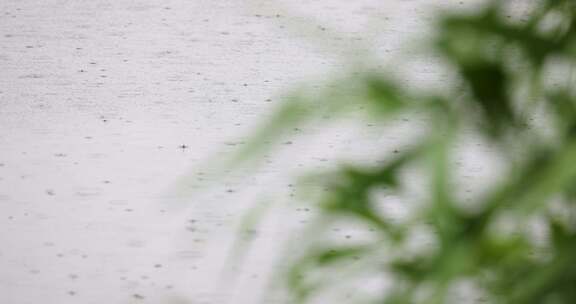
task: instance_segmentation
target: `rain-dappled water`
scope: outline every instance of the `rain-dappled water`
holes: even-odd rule
[[[287,230],[305,223],[310,209],[298,206],[288,207],[265,218],[263,225],[248,235],[258,242],[236,272],[225,273],[225,261],[234,240],[241,215],[260,200],[284,200],[294,191],[290,178],[307,167],[321,167],[340,153],[372,153],[355,149],[359,143],[350,140],[351,131],[337,127],[327,135],[305,139],[308,129],[291,130],[292,138],[280,141],[284,152],[266,162],[255,174],[234,179],[224,178],[214,187],[189,197],[177,196],[176,185],[198,189],[206,182],[203,171],[192,171],[207,159],[222,157],[244,143],[245,137],[279,101],[279,93],[293,85],[339,71],[347,44],[373,50],[384,61],[401,53],[401,42],[412,35],[427,37],[430,11],[439,1],[316,0],[306,1],[170,0],[129,1],[3,0],[0,6],[0,304],[45,303],[256,303],[264,294]],[[406,72],[422,83],[442,82],[442,76],[434,72],[434,59],[424,59]],[[402,140],[404,134],[412,131],[401,129],[382,138],[382,145]],[[450,6],[473,7],[475,1],[451,1]],[[342,33],[342,37],[321,38],[333,29]],[[235,284],[225,279],[236,273]]]

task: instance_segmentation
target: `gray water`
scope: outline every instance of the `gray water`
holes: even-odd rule
[[[349,1],[327,0],[305,1],[176,0],[164,1],[93,0],[87,1],[47,0],[1,0],[0,13],[0,304],[54,303],[256,303],[266,292],[271,273],[282,263],[277,260],[288,232],[306,223],[308,209],[288,205],[267,216],[262,225],[249,236],[257,241],[232,283],[224,265],[243,214],[263,198],[279,202],[290,200],[292,178],[311,167],[321,168],[342,153],[355,155],[354,134],[345,124],[320,137],[300,135],[282,142],[283,152],[267,161],[256,173],[238,179],[224,178],[211,188],[193,196],[179,195],[177,190],[204,188],[203,171],[193,171],[207,159],[224,159],[246,140],[246,136],[280,101],[280,93],[308,79],[321,79],[339,70],[351,44],[360,52],[371,48],[384,64],[404,52],[400,45],[409,37],[429,38],[428,16],[438,1]],[[442,76],[434,71],[434,59],[421,59],[406,73],[420,84],[442,82]],[[401,140],[406,130],[401,130],[382,139],[383,145]],[[473,8],[475,0],[449,5]],[[331,30],[341,33],[343,38],[329,36]]]

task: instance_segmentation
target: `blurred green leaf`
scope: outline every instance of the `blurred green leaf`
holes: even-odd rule
[[[285,131],[301,123],[320,120],[323,116],[346,117],[362,109],[360,119],[375,119],[376,124],[384,126],[396,123],[400,114],[418,113],[426,122],[422,136],[412,142],[412,147],[365,166],[347,165],[315,176],[323,190],[316,193],[315,200],[320,206],[320,216],[309,224],[324,227],[306,235],[302,255],[295,258],[286,277],[287,287],[297,301],[303,303],[333,287],[359,282],[342,274],[350,259],[366,255],[374,248],[383,253],[368,264],[357,263],[366,274],[376,272],[391,280],[392,290],[376,295],[372,303],[448,303],[453,301],[452,292],[463,282],[471,282],[481,298],[494,303],[572,303],[576,295],[576,220],[566,216],[560,218],[553,216],[558,200],[567,215],[576,214],[576,104],[573,79],[561,79],[552,83],[546,71],[558,69],[552,64],[559,58],[576,68],[576,3],[568,0],[540,0],[522,17],[506,16],[502,1],[487,1],[487,6],[471,13],[453,12],[440,15],[435,42],[427,48],[453,67],[458,87],[435,91],[404,87],[392,80],[391,73],[359,70],[327,83],[319,93],[312,96],[296,94],[260,129],[234,162],[245,162],[277,142]],[[499,173],[480,195],[465,201],[461,192],[476,182],[455,174],[461,161],[456,152],[462,137],[473,135],[489,142],[486,148],[501,159]],[[327,236],[323,232],[342,219],[368,227],[372,237],[360,245],[335,244],[324,246]],[[383,215],[382,201],[374,198],[374,191],[383,189],[395,194],[403,204],[422,206],[401,223]],[[423,202],[416,202],[402,174],[415,167],[429,179]],[[426,246],[411,244],[419,233],[424,233]],[[539,238],[530,229],[534,219],[540,220]],[[529,88],[529,97],[518,93],[521,88]],[[548,124],[537,124],[550,116],[554,121]],[[529,102],[525,99],[545,102],[545,107],[539,107],[540,102]],[[376,144],[358,149],[381,148]],[[498,231],[501,224],[511,230]]]

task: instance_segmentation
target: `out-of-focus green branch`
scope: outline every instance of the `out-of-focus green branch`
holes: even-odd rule
[[[317,185],[319,220],[311,224],[325,227],[307,235],[301,255],[292,258],[285,282],[295,302],[308,302],[323,294],[345,290],[353,291],[362,281],[348,272],[386,278],[391,287],[371,295],[369,303],[462,303],[455,295],[462,284],[469,285],[465,302],[516,303],[572,303],[576,297],[576,223],[573,217],[559,217],[552,211],[560,208],[563,213],[574,214],[576,193],[576,84],[571,76],[564,77],[565,83],[549,84],[547,72],[562,69],[553,62],[576,63],[576,4],[568,0],[543,0],[536,3],[529,14],[517,19],[503,15],[500,1],[493,1],[484,9],[469,15],[458,12],[439,16],[436,41],[425,50],[443,57],[463,85],[463,93],[448,89],[437,92],[406,88],[393,81],[389,73],[361,72],[333,81],[313,96],[294,94],[284,105],[247,145],[236,161],[241,161],[269,147],[287,129],[306,121],[313,121],[325,114],[339,115],[361,110],[365,118],[383,124],[393,123],[395,117],[417,113],[430,125],[412,146],[367,167],[348,165],[326,173]],[[502,173],[468,209],[457,195],[454,170],[456,142],[467,134],[473,134],[483,139],[504,159]],[[406,168],[417,166],[428,180],[427,195],[419,208],[404,221],[390,221],[379,206],[383,202],[372,195],[375,190],[391,191],[407,206],[414,206],[413,196],[404,194],[406,180],[401,177]],[[326,231],[343,220],[355,221],[378,236],[353,245],[328,242]],[[413,249],[408,242],[422,231],[426,234],[427,249]],[[527,228],[534,219],[538,221],[545,240],[537,240]],[[547,120],[545,133],[534,121]],[[521,97],[518,90],[527,90],[531,94]],[[458,185],[467,184],[467,180],[458,180]]]

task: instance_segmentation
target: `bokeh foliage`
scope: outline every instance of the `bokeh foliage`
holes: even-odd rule
[[[311,224],[315,228],[300,245],[306,247],[293,259],[284,281],[296,303],[312,302],[317,295],[335,288],[339,291],[353,290],[363,274],[384,278],[390,285],[365,300],[369,303],[439,303],[462,302],[462,298],[453,297],[462,286],[468,286],[463,298],[467,302],[516,303],[573,303],[576,299],[576,223],[574,218],[576,193],[576,86],[572,68],[576,63],[576,2],[567,0],[542,0],[537,2],[525,16],[507,16],[501,1],[489,2],[484,8],[471,14],[443,13],[437,19],[437,38],[424,50],[441,57],[454,72],[457,82],[456,89],[433,91],[403,86],[384,71],[355,72],[331,83],[313,98],[296,91],[256,137],[256,144],[248,145],[244,153],[249,155],[277,137],[281,131],[327,115],[345,115],[350,111],[362,110],[366,118],[384,125],[403,115],[415,113],[428,124],[424,134],[408,147],[369,165],[347,165],[335,170],[316,174],[319,215]],[[456,193],[465,180],[454,181],[455,146],[458,139],[471,134],[480,137],[502,160],[502,175],[471,202],[464,204]],[[426,195],[418,203],[405,198],[403,204],[417,206],[407,219],[400,221],[391,220],[372,193],[379,189],[402,197],[410,181],[401,176],[410,167],[419,167],[427,179]],[[374,237],[353,244],[331,241],[327,233],[344,219],[357,223],[373,232]],[[408,244],[423,230],[427,246],[414,248]],[[567,71],[556,80],[550,81],[556,71]],[[537,236],[530,228],[538,222]]]

